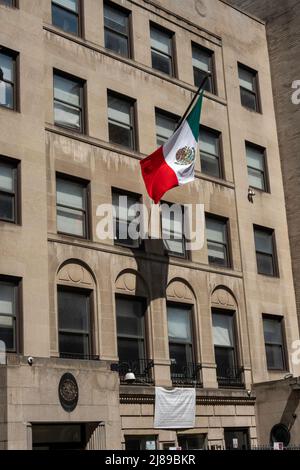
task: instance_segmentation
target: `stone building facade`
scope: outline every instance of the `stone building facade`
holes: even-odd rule
[[[291,359],[292,343],[299,339],[287,225],[265,24],[219,0],[133,0],[117,0],[107,3],[97,0],[15,0],[1,0],[0,5],[0,66],[3,73],[0,84],[0,204],[3,208],[0,224],[0,333],[8,346],[6,363],[0,366],[0,447],[4,449],[59,448],[115,449],[145,447],[221,448],[234,446],[245,447],[257,444],[254,383],[280,379],[288,373],[299,374]],[[167,193],[164,199],[167,203],[204,204],[209,238],[203,248],[189,253],[167,252],[162,243],[148,239],[140,247],[125,246],[116,239],[98,239],[99,205],[114,203],[114,193],[139,197],[150,208],[141,175],[139,161],[153,151],[191,101],[203,68],[211,77],[204,101],[201,124],[207,144],[197,159],[195,182]],[[154,430],[154,385],[166,387],[181,385],[197,387],[196,424],[194,430]],[[172,328],[178,319],[187,331],[185,338],[179,328],[177,343]],[[124,374],[133,368],[137,379],[133,384],[124,383]],[[130,351],[138,351],[135,361],[129,360]],[[182,363],[171,355],[185,355]],[[256,181],[265,186],[250,190]],[[277,331],[277,344],[271,333]]]

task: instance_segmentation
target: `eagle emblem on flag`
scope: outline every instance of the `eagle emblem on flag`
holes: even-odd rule
[[[195,159],[195,148],[193,147],[186,146],[184,147],[179,149],[176,153],[176,161],[175,163],[179,165],[187,165],[193,163]]]

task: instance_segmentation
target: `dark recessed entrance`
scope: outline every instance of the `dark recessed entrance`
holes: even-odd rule
[[[72,424],[66,423],[45,423],[41,424],[32,424],[32,450],[82,450],[86,449],[89,441],[98,424],[94,423],[76,423]]]

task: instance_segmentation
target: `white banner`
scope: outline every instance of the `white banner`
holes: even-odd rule
[[[170,390],[165,389],[161,387],[155,387],[155,407],[154,428],[168,429],[193,428],[195,425],[195,417],[196,395],[194,388],[177,388]]]

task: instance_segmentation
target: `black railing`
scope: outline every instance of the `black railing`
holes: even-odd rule
[[[229,368],[227,367],[217,366],[217,377],[218,385],[223,388],[244,388],[244,373],[243,375],[244,370],[243,367]]]
[[[153,360],[145,359],[136,359],[138,360],[126,361],[120,361],[118,365],[119,376],[122,383],[126,383],[125,377],[128,372],[132,372],[135,376],[134,384],[145,383],[149,383],[149,384],[153,383],[153,379],[151,371],[154,365]]]
[[[61,352],[60,354],[60,358],[70,359],[85,360],[99,360],[99,356],[97,355],[88,355],[77,353],[65,353]]]
[[[201,387],[202,385],[201,368],[201,364],[193,363],[179,363],[173,362],[170,367],[171,373],[171,379],[173,384],[184,385],[191,385]]]

